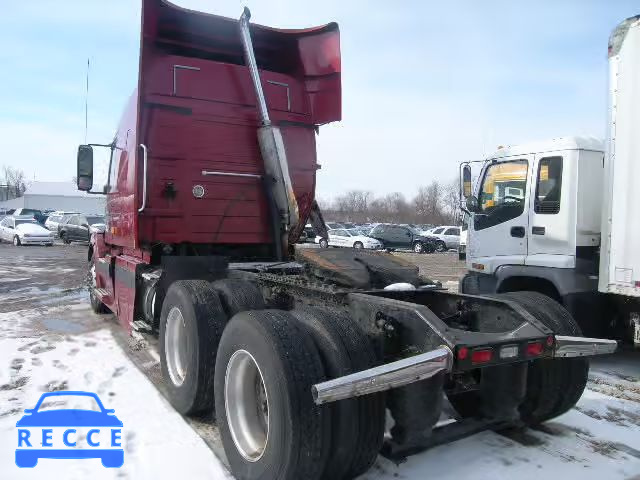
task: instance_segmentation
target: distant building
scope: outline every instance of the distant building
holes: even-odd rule
[[[2,184],[0,187],[0,201],[4,201],[9,200],[16,198],[20,196],[20,191],[17,187],[10,185]]]
[[[34,181],[28,185],[26,191],[22,197],[4,201],[0,201],[0,210],[6,209],[29,208],[43,210],[53,210],[76,211],[87,215],[94,214],[105,214],[106,198],[104,195],[93,195],[78,191],[75,184],[71,182],[44,182]]]

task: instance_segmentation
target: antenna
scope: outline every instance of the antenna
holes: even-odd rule
[[[88,121],[88,105],[89,83],[90,60],[88,57],[87,59],[86,81],[85,104],[85,134],[84,143],[86,144],[87,143]]]

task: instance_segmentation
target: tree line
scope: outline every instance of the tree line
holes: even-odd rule
[[[325,219],[329,221],[347,221],[357,223],[373,222],[390,223],[433,224],[433,225],[456,224],[459,220],[459,190],[458,179],[443,184],[435,180],[428,185],[419,187],[417,193],[409,199],[401,192],[394,192],[381,196],[376,196],[373,192],[365,190],[350,190],[332,199],[319,202]]]
[[[8,166],[3,166],[0,172],[0,200],[7,200],[19,197],[23,195],[26,189],[26,184],[25,175],[22,170]]]

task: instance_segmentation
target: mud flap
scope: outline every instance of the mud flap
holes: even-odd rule
[[[385,456],[394,457],[404,452],[422,448],[429,444],[432,432],[441,415],[443,400],[443,389],[445,373],[441,372],[430,379],[419,381],[400,388],[394,389],[388,392],[388,405],[395,424],[391,429],[391,440],[385,443],[384,452]]]

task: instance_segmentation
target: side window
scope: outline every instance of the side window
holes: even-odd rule
[[[331,233],[336,236],[348,236],[348,235],[345,230],[341,229],[337,229],[332,232]]]
[[[476,230],[488,228],[518,217],[524,212],[528,164],[526,159],[492,164],[486,169],[483,179],[479,197],[480,213],[474,216],[474,226]]]
[[[69,225],[79,225],[78,218],[77,216],[73,216],[75,217],[71,217],[68,222]]]
[[[111,155],[109,165],[110,167],[108,180],[109,188],[109,192],[118,192],[117,186],[119,166],[121,154],[121,150],[115,146],[111,148]]]
[[[443,228],[437,228],[439,229],[435,229],[432,233],[438,235],[436,234],[441,234],[444,230]]]
[[[539,164],[534,209],[535,213],[544,214],[558,214],[560,210],[563,158],[556,155],[556,157],[547,157],[540,160]]]
[[[80,225],[88,224],[87,218],[83,216],[79,216],[77,217],[76,218],[77,224]]]
[[[9,219],[7,218],[3,219],[0,223],[0,226],[7,227],[9,223]]]
[[[457,228],[450,228],[446,230],[444,234],[446,235],[450,235],[459,236],[460,234],[459,229]]]

